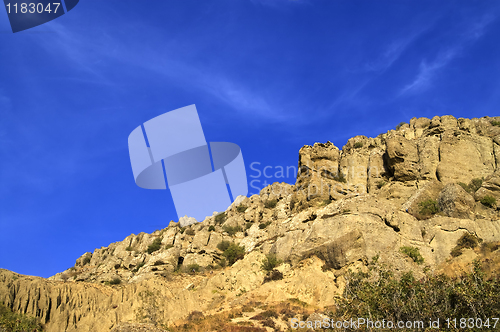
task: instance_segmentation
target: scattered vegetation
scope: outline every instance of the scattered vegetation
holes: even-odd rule
[[[116,277],[114,278],[109,281],[110,286],[111,285],[117,285],[121,283],[121,279],[118,277]]]
[[[283,278],[283,273],[275,269],[273,269],[266,274],[263,281],[265,283],[271,281],[278,280],[282,280]]]
[[[332,200],[330,199],[326,199],[322,201],[320,205],[321,206],[326,206],[330,204],[331,204]]]
[[[227,217],[225,212],[224,212],[217,214],[215,217],[215,223],[217,224],[221,224],[225,222]]]
[[[195,264],[190,264],[186,266],[186,271],[189,273],[197,273],[199,272],[201,267],[198,264],[194,263]]]
[[[386,321],[425,322],[440,320],[445,322],[448,317],[471,317],[481,319],[482,328],[493,327],[495,321],[490,318],[500,316],[500,278],[488,280],[479,263],[475,262],[471,272],[457,278],[451,278],[444,275],[431,275],[428,271],[425,277],[420,280],[416,280],[412,273],[408,272],[397,278],[384,266],[372,266],[367,274],[360,272],[354,273],[350,272],[346,276],[347,282],[343,296],[339,297],[336,313],[330,313],[331,317],[338,320],[347,319],[351,317],[369,317],[373,321],[385,319]],[[451,330],[464,330],[463,321],[457,318]],[[411,330],[424,330],[415,328]]]
[[[228,233],[230,236],[234,236],[237,232],[241,232],[242,230],[241,226],[227,226],[227,225],[223,227],[223,231]]]
[[[262,262],[261,269],[268,272],[272,271],[272,270],[283,262],[282,260],[279,260],[275,254],[267,254],[265,258],[264,258]]]
[[[491,208],[495,207],[496,203],[496,199],[494,197],[487,195],[480,200],[480,201],[483,205]]]
[[[145,264],[145,262],[142,262],[140,263],[131,271],[135,273],[139,271],[141,267],[142,268]]]
[[[90,263],[91,259],[91,257],[89,256],[87,256],[83,259],[82,264],[85,265],[86,265]]]
[[[355,149],[362,148],[363,146],[363,142],[356,142],[353,146]]]
[[[247,209],[248,207],[242,204],[241,204],[237,206],[237,211],[241,213],[244,213]]]
[[[164,265],[165,264],[162,260],[158,260],[156,261],[155,261],[153,265],[155,266]]]
[[[185,231],[186,235],[193,236],[195,235],[195,231],[191,228],[190,228]]]
[[[246,222],[245,225],[245,230],[247,230],[254,224],[251,222]]]
[[[161,244],[162,238],[160,237],[156,237],[153,242],[148,246],[147,251],[148,254],[151,254],[156,251],[160,249],[161,248]]]
[[[387,184],[387,182],[383,180],[381,180],[377,182],[377,188],[380,189],[385,185]]]
[[[477,178],[473,178],[469,184],[466,184],[462,182],[458,182],[459,185],[467,192],[471,194],[475,193],[482,185],[483,181],[483,179]]]
[[[428,199],[419,203],[420,209],[420,214],[425,215],[430,215],[435,214],[438,212],[439,212],[438,202],[436,200],[430,199]]]
[[[405,122],[401,122],[396,126],[396,130],[397,130],[401,129],[403,125],[408,124]]]
[[[334,180],[338,182],[345,183],[347,182],[347,180],[344,175],[339,169],[337,172],[338,173],[333,173],[327,170],[322,170],[321,175],[322,176],[332,180]]]
[[[492,123],[491,124],[494,126],[500,126],[500,121],[496,121],[494,120],[490,122]]]
[[[208,229],[209,232],[214,231],[215,231],[215,229],[214,225],[210,225]]]
[[[174,247],[174,245],[173,244],[169,244],[165,246],[165,250],[167,250]]]
[[[127,251],[131,251],[134,249],[130,246],[128,246],[124,249]]]
[[[399,251],[408,256],[416,263],[420,265],[421,264],[424,262],[424,258],[421,255],[418,248],[409,246],[402,246]]]
[[[462,253],[462,249],[465,248],[469,248],[473,249],[477,247],[480,242],[482,242],[482,239],[480,239],[473,235],[467,232],[461,236],[459,240],[457,240],[457,244],[452,250],[450,253],[452,257],[456,257],[461,255]]]
[[[217,248],[223,252],[230,246],[231,242],[230,241],[226,241],[225,240],[221,241],[218,245],[217,243]]]
[[[5,332],[39,332],[43,331],[43,327],[36,318],[27,315],[23,315],[12,312],[9,308],[2,303],[0,303],[0,331]]]
[[[185,231],[186,231],[187,227],[181,227],[179,231],[182,235]]]
[[[223,251],[223,255],[229,265],[233,265],[236,261],[243,258],[245,253],[245,249],[244,246],[240,246],[234,243],[232,243],[228,241],[222,241],[216,246],[219,250]],[[225,263],[222,264],[218,263],[223,267],[225,267]]]
[[[265,209],[266,208],[274,208],[276,207],[277,201],[276,199],[270,199],[272,200],[268,200],[264,202]]]
[[[481,246],[481,252],[484,254],[498,250],[500,247],[500,242],[483,242]]]
[[[269,222],[261,223],[259,225],[259,229],[264,229],[271,224],[271,221],[267,221]]]

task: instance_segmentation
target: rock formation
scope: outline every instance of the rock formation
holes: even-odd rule
[[[450,115],[431,119],[417,118],[375,138],[361,136],[351,137],[341,151],[330,142],[305,146],[299,150],[299,171],[296,184],[276,183],[265,188],[257,196],[241,197],[224,212],[208,217],[199,224],[184,216],[181,223],[171,222],[167,228],[151,233],[132,234],[123,240],[84,254],[76,260],[75,266],[46,280],[41,278],[21,276],[9,271],[0,270],[0,300],[14,310],[39,317],[49,331],[127,331],[127,324],[149,323],[159,327],[169,325],[197,311],[208,313],[220,312],[250,301],[277,302],[293,298],[322,307],[333,305],[335,301],[333,294],[341,294],[345,284],[343,276],[347,269],[365,268],[368,261],[375,257],[391,266],[396,273],[411,270],[418,276],[426,268],[438,271],[456,260],[450,254],[463,234],[468,233],[485,242],[500,241],[500,221],[496,201],[500,200],[500,127],[496,125],[500,118],[456,119]],[[217,246],[223,241],[233,242],[245,248],[245,257],[229,267],[224,267],[224,254]],[[266,274],[260,267],[266,254],[274,254],[285,263],[276,268],[280,277],[265,283]],[[418,248],[425,263],[420,265],[399,250],[404,246]],[[475,256],[469,253],[459,259],[471,261]],[[145,325],[136,330],[150,328]]]

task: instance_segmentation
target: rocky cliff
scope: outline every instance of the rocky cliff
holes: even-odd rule
[[[345,282],[343,275],[347,269],[364,268],[373,256],[388,264],[396,273],[411,270],[418,276],[425,270],[454,270],[478,257],[478,251],[456,247],[465,234],[485,243],[500,241],[500,217],[496,202],[500,199],[500,118],[462,119],[444,116],[431,119],[417,118],[375,138],[360,136],[352,137],[341,150],[329,142],[305,146],[299,152],[299,171],[295,185],[276,183],[263,189],[259,195],[240,197],[224,212],[210,217],[202,222],[182,227],[176,223],[150,234],[142,233],[85,254],[76,260],[75,266],[48,279],[23,276],[4,270],[0,271],[0,299],[15,311],[30,314],[40,318],[48,331],[126,331],[123,324],[142,322],[164,327],[199,311],[206,315],[225,311],[254,300],[269,303],[293,299],[322,308],[335,304],[334,294],[342,294]],[[224,241],[244,247],[244,254],[231,266],[226,266],[228,257],[219,244]],[[270,253],[285,262],[276,268],[276,279],[261,269],[261,262]],[[417,248],[425,263],[413,259],[400,248]]]

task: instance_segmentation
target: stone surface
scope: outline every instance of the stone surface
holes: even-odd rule
[[[460,185],[453,183],[446,185],[440,193],[438,198],[438,202],[440,210],[445,214],[450,217],[458,218],[467,219],[473,218],[473,210],[475,202],[472,196],[463,189]]]
[[[500,160],[500,128],[490,124],[500,118],[467,119],[444,116],[431,118],[412,118],[409,123],[374,138],[359,136],[352,137],[341,150],[329,142],[305,146],[299,150],[298,176],[296,184],[273,183],[251,197],[240,197],[226,210],[223,219],[216,213],[199,224],[194,218],[184,217],[153,233],[132,234],[122,240],[86,253],[77,259],[73,267],[48,279],[17,275],[11,271],[0,270],[0,300],[18,312],[34,315],[46,323],[46,331],[155,331],[152,325],[171,324],[198,310],[208,314],[228,310],[257,298],[267,303],[293,298],[321,307],[335,305],[335,295],[341,294],[345,286],[344,274],[349,270],[367,269],[366,264],[374,257],[389,265],[396,275],[411,270],[417,278],[423,276],[423,268],[441,269],[451,262],[461,267],[473,260],[478,253],[466,251],[458,260],[449,255],[461,236],[468,232],[487,242],[500,241],[500,215],[498,210],[486,207],[478,201],[488,195],[500,199],[500,175],[497,165]],[[222,241],[232,242],[245,247],[245,257],[230,267],[217,267],[224,255],[217,247]],[[264,282],[265,272],[261,268],[262,261],[269,252],[275,254],[285,262],[276,268],[283,276],[282,280]],[[484,177],[482,187],[472,196],[456,183]],[[399,250],[403,246],[417,247],[425,261],[419,266]],[[440,212],[422,216],[420,203],[426,200],[437,200]],[[187,267],[193,268],[195,263],[200,267],[201,272],[186,271]],[[160,241],[160,246],[153,251],[151,245]],[[121,280],[117,286],[108,283],[115,279]]]

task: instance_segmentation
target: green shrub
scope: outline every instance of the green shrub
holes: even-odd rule
[[[175,246],[173,244],[169,244],[165,246],[165,250],[167,250],[172,248]]]
[[[455,248],[454,247],[450,253],[451,256],[453,257],[457,257],[461,255],[462,254],[462,250],[457,245]]]
[[[247,209],[248,207],[242,204],[241,204],[237,206],[237,211],[241,213],[244,213]]]
[[[483,205],[488,207],[493,208],[496,204],[496,199],[494,197],[487,195],[480,200],[480,201]]]
[[[263,281],[264,283],[276,280],[282,280],[283,278],[283,273],[277,270],[273,269],[273,270],[267,272],[265,276]]]
[[[388,182],[382,180],[380,181],[378,181],[377,184],[377,188],[380,189]]]
[[[246,222],[245,225],[245,230],[247,230],[254,224],[251,222]]]
[[[274,208],[276,207],[277,201],[276,199],[270,199],[272,200],[268,200],[264,202],[265,209],[266,208]]]
[[[12,312],[8,307],[0,303],[0,331],[11,332],[39,332],[43,331],[43,327],[36,318],[26,315],[24,315]]]
[[[227,260],[229,264],[229,265],[233,265],[236,261],[243,258],[245,253],[245,248],[244,246],[240,246],[234,243],[231,243],[228,248],[224,251],[223,255]]]
[[[189,273],[195,273],[199,272],[201,267],[198,264],[194,263],[195,264],[191,264],[187,266],[186,267],[186,271]]]
[[[396,126],[396,130],[398,130],[404,125],[408,123],[405,122],[401,122]]]
[[[494,120],[490,122],[492,123],[491,124],[494,126],[500,126],[500,121],[496,121]]]
[[[181,227],[179,231],[182,235],[186,230],[188,228],[185,226],[186,227]]]
[[[221,224],[225,222],[226,218],[226,214],[227,213],[223,212],[218,214],[215,216],[215,223],[217,224]]]
[[[339,169],[337,172],[338,173],[333,173],[327,170],[322,170],[321,175],[323,177],[334,180],[339,182],[346,183],[347,181],[347,180],[344,175]]]
[[[452,250],[450,253],[452,257],[456,257],[461,255],[462,253],[462,249],[465,248],[469,248],[473,249],[477,247],[480,242],[482,242],[482,240],[471,234],[467,232],[461,236],[459,240],[457,240],[457,244]]]
[[[400,248],[400,251],[410,257],[416,263],[420,265],[421,264],[424,262],[424,258],[421,255],[418,248],[414,247],[406,246],[404,246]]]
[[[86,256],[83,260],[83,265],[89,264],[91,260],[91,257],[90,256]]]
[[[185,235],[193,236],[195,235],[195,231],[191,228],[190,228],[188,229],[187,229],[185,233],[187,234]]]
[[[209,232],[214,231],[215,231],[215,227],[212,225],[210,225],[208,229]]]
[[[259,225],[259,229],[264,229],[271,224],[271,221],[267,221],[269,222],[261,223]]]
[[[331,204],[332,200],[330,199],[326,199],[322,201],[320,205],[321,206],[326,206],[330,204]]]
[[[130,246],[128,246],[124,249],[127,251],[131,251],[134,249]]]
[[[217,248],[223,252],[230,246],[231,242],[230,241],[226,241],[224,240],[220,242],[217,246]]]
[[[239,226],[227,226],[227,225],[223,227],[224,232],[227,232],[230,236],[234,236],[237,232],[241,232],[242,230],[243,229]]]
[[[282,260],[279,260],[275,254],[267,254],[265,258],[264,258],[262,262],[261,269],[268,272],[272,271],[273,269],[282,263]]]
[[[457,242],[457,245],[461,247],[462,248],[470,248],[472,249],[476,247],[480,241],[477,237],[467,232],[463,234]]]
[[[217,264],[219,267],[224,268],[227,266],[227,262],[225,258],[222,258]]]
[[[162,260],[158,260],[154,262],[153,266],[165,265],[165,264]]]
[[[111,280],[109,282],[110,285],[117,285],[121,283],[121,279],[118,277],[116,277]]]
[[[150,254],[160,249],[161,248],[161,244],[162,238],[160,237],[156,237],[153,242],[149,245],[147,249],[147,253]]]
[[[468,185],[462,182],[458,182],[457,184],[461,186],[466,192],[470,193],[470,189]]]
[[[142,268],[145,264],[145,262],[142,262],[140,263],[131,271],[135,273],[139,271],[141,267]]]
[[[356,142],[353,147],[356,149],[364,147],[363,146],[363,142]]]
[[[466,191],[471,194],[475,193],[479,188],[481,188],[483,181],[483,179],[477,178],[473,178],[469,184],[466,184],[462,182],[458,182],[458,186],[459,185]]]
[[[445,322],[448,317],[457,317],[457,326],[449,330],[459,331],[460,324],[459,317],[468,317],[481,318],[483,323],[488,319],[491,329],[495,321],[492,321],[491,317],[500,317],[500,278],[487,279],[479,263],[475,262],[472,271],[458,278],[451,278],[444,275],[434,275],[428,272],[424,278],[417,281],[411,272],[403,274],[400,278],[396,278],[392,272],[384,266],[375,266],[367,273],[354,273],[350,272],[346,274],[346,286],[342,295],[338,297],[336,311],[329,314],[332,319],[347,317],[369,317],[371,321],[383,320],[396,322],[401,321],[409,322],[424,321],[426,329],[430,320],[435,321],[439,318],[441,322]],[[410,331],[424,330],[415,328]],[[473,329],[477,331],[482,329]]]
[[[421,208],[419,212],[423,215],[435,214],[438,212],[439,212],[438,202],[432,199],[427,199],[427,200],[420,202],[419,205]]]

